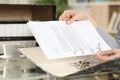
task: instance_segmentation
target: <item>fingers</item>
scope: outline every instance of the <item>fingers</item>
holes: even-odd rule
[[[112,49],[113,53],[120,53],[120,49],[113,49],[113,51]]]
[[[112,56],[104,56],[99,54],[95,54],[97,55],[94,55],[94,57],[102,61],[106,61],[113,60],[115,58]]]
[[[65,10],[61,16],[59,18],[60,21],[68,21],[73,15],[74,17],[75,11],[67,10]]]
[[[105,56],[106,55],[110,55],[108,56],[116,54],[120,54],[120,49],[113,49],[111,50],[107,50],[102,52],[101,55]]]
[[[102,53],[94,55],[94,57],[100,60],[105,61],[112,60],[116,58],[119,58],[120,56],[120,49],[115,49],[111,50],[103,51]]]
[[[88,20],[83,17],[86,17],[81,14],[80,16],[80,13],[77,13],[71,17],[67,22],[67,24],[70,24],[74,22],[75,21],[77,21]]]
[[[103,56],[109,55],[113,55],[114,54],[113,50],[105,50],[107,51],[103,51],[102,53],[99,53]]]
[[[85,20],[89,20],[93,25],[96,29],[97,27],[97,25],[95,21],[86,13],[80,10],[79,11],[69,10],[65,10],[61,16],[59,18],[60,21],[66,21],[67,24],[70,24],[74,22],[75,21]]]
[[[113,59],[111,55],[115,54],[113,52],[113,50],[105,50],[107,51],[103,51],[102,53],[94,55],[94,57],[102,61],[107,61]]]
[[[86,13],[85,13],[81,11],[77,11],[67,10],[63,12],[63,13],[59,18],[59,20],[66,21],[67,24],[70,24],[75,21],[81,20],[85,20],[85,18],[87,18],[87,17]]]

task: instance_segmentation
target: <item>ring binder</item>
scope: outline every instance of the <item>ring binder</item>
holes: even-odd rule
[[[83,55],[85,54],[83,50],[81,49],[79,50],[77,50],[74,52],[74,62],[69,64],[71,64],[71,65],[76,67],[77,69],[81,69],[86,68],[94,64],[96,62],[92,61],[91,62],[87,60],[86,61],[86,57],[84,60],[76,61],[75,59],[77,56],[76,57],[76,52],[81,51]],[[102,51],[100,46],[101,44],[100,42],[96,48],[98,50],[97,53],[101,53]],[[91,58],[93,58],[93,55],[91,55]],[[94,51],[93,53],[95,53]]]
[[[45,54],[48,59],[55,59],[59,58],[74,57],[75,55],[78,56],[82,56],[91,55],[102,52],[102,51],[112,49],[109,46],[102,38],[93,26],[90,21],[86,20],[87,21],[77,21],[70,25],[68,25],[64,22],[66,21],[30,21],[27,23],[30,28],[30,29],[38,43],[41,48]],[[63,54],[64,52],[64,56]],[[55,55],[52,55],[53,54]]]

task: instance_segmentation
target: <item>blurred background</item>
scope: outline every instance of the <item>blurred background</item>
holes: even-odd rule
[[[3,47],[2,49],[3,44],[22,44],[26,47],[34,47],[36,46],[36,42],[26,23],[29,21],[27,20],[39,20],[41,21],[58,20],[60,15],[65,11],[63,10],[82,10],[88,13],[97,23],[100,26],[107,32],[113,36],[117,36],[116,35],[118,28],[119,25],[120,27],[120,0],[0,0],[0,54],[3,55]],[[105,69],[112,70],[114,69],[116,74],[120,73],[120,69],[118,70],[120,62],[120,60],[116,61],[118,62],[114,61],[109,63],[107,67],[104,66],[104,65],[97,68],[96,69],[98,69],[98,72],[103,71],[107,70]],[[106,79],[99,79],[96,77],[97,79],[95,80],[120,80],[120,79],[108,79],[108,77],[110,77],[108,73],[106,77]],[[90,72],[93,71],[95,71],[96,73],[95,67],[92,71],[91,69]],[[85,73],[89,73],[87,70]],[[1,71],[3,70],[0,67]],[[117,77],[120,77],[119,74]],[[87,80],[89,79],[85,79],[83,80]],[[95,79],[91,79],[89,80],[93,80]],[[83,77],[86,78],[86,77],[87,76]],[[112,64],[113,66],[110,65]],[[103,76],[105,75],[104,73]],[[81,79],[76,79],[79,80]],[[108,67],[109,65],[109,69]],[[116,77],[116,75],[114,76]],[[70,80],[72,80],[71,78]]]
[[[120,0],[0,0],[0,4],[15,4],[19,5],[20,4],[25,5],[29,4],[30,5],[55,5],[56,7],[56,9],[54,9],[55,15],[53,16],[55,16],[54,20],[58,20],[60,15],[65,11],[63,10],[82,10],[86,12],[96,21],[98,25],[102,27],[105,31],[111,34],[112,36],[116,36],[116,35],[118,28],[119,24],[120,26]],[[40,10],[41,13],[44,10]],[[44,16],[47,14],[43,14]],[[49,10],[48,12],[50,12]],[[39,15],[38,13],[37,15]]]
[[[10,35],[10,33],[12,34],[11,36],[15,35],[15,38],[14,39],[20,40],[18,38],[16,38],[16,36],[19,36],[17,35],[18,33],[21,33],[20,35],[22,35],[22,38],[23,36],[28,35],[28,36],[32,36],[31,33],[29,31],[24,31],[25,29],[23,30],[22,31],[24,31],[24,32],[28,32],[28,33],[25,33],[25,35],[23,35],[23,32],[21,33],[21,31],[20,30],[18,30],[20,27],[19,28],[16,28],[16,30],[15,31],[12,31],[10,32],[10,30],[7,27],[8,31],[5,31],[6,30],[6,28],[4,28],[4,26],[6,26],[7,24],[13,24],[20,21],[22,22],[25,22],[23,24],[26,25],[26,24],[24,24],[25,23],[29,20],[42,20],[45,21],[45,20],[58,20],[60,15],[64,12],[64,10],[82,10],[88,13],[97,22],[98,25],[102,27],[107,32],[110,34],[115,37],[118,29],[118,27],[120,25],[120,0],[0,0],[0,5],[1,7],[0,7],[1,13],[0,13],[0,22],[2,24],[2,22],[5,22],[5,24],[2,29],[2,27],[0,27],[1,29],[0,29],[1,31],[0,31],[1,32],[0,34],[2,35],[0,35],[1,38],[1,41],[10,40],[10,39],[8,35]],[[45,6],[48,5],[45,10],[44,8],[40,8],[40,7],[39,8],[35,8],[35,6],[40,5],[44,6],[45,5]],[[25,43],[27,45],[28,48],[29,46],[33,46],[33,44],[36,43],[34,42],[31,45],[28,45],[28,43],[22,41],[22,43]],[[21,5],[20,6],[23,6],[21,8],[17,9],[17,6]],[[31,7],[30,6],[33,6],[34,7],[34,9]],[[0,42],[0,44],[3,44],[3,42]],[[2,45],[0,45],[0,48],[2,48]],[[0,49],[0,52],[2,52],[2,50]],[[2,4],[6,4],[4,6]],[[6,22],[10,22],[6,24]],[[30,7],[28,8],[27,5]],[[19,23],[19,25],[22,25]],[[18,25],[18,24],[15,24],[15,25]],[[11,40],[14,40],[11,38]],[[33,6],[34,4],[35,6]],[[12,16],[14,16],[13,18]],[[14,20],[13,22],[12,20]],[[14,33],[16,33],[16,35]],[[10,8],[10,9],[7,9]]]
[[[57,8],[56,13],[57,13],[56,15],[56,19],[58,19],[62,12],[67,9],[74,10],[82,10],[88,13],[97,23],[99,25],[106,31],[112,35],[112,36],[116,36],[116,35],[118,28],[118,27],[120,23],[120,0],[37,0],[37,2],[35,3],[40,4],[52,4],[56,5],[56,10]]]

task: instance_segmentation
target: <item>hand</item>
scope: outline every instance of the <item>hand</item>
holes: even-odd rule
[[[112,60],[116,58],[120,58],[120,49],[114,49],[112,50],[108,50],[103,52],[99,54],[96,54],[95,57],[96,58],[103,61],[107,61]]]
[[[69,10],[65,10],[61,16],[60,15],[59,20],[64,21],[66,21],[67,24],[70,24],[75,21],[85,20],[89,20],[93,25],[96,29],[97,28],[97,24],[96,23],[88,14],[84,12],[79,10],[80,11]]]

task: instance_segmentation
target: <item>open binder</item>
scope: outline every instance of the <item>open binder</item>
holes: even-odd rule
[[[68,25],[63,21],[41,21],[43,22],[37,21],[31,21],[27,23],[29,24],[27,25],[31,28],[30,29],[38,43],[40,47],[35,48],[27,48],[19,49],[22,53],[32,60],[35,64],[45,71],[51,74],[56,76],[63,77],[68,75],[73,74],[80,71],[96,65],[100,63],[101,62],[93,58],[93,54],[99,53],[102,51],[112,49],[107,44],[97,32],[95,28],[93,26],[89,21],[77,21],[71,24],[72,25]]]
[[[91,22],[87,20],[85,21],[77,21],[71,24],[72,25],[68,25],[64,22],[66,21],[31,21],[27,23],[30,28],[30,29],[38,43],[40,47],[48,59],[66,58],[67,57],[81,56],[92,55],[102,51],[111,49],[98,33],[94,27],[91,23]]]
[[[95,59],[91,56],[78,57],[74,58],[73,56],[73,58],[69,58],[55,59],[47,59],[47,58],[44,54],[39,47],[32,47],[28,48],[19,48],[19,49],[22,53],[23,54],[34,63],[44,71],[55,76],[59,77],[63,77],[68,76],[70,75],[86,69],[90,67],[92,67],[100,63],[101,63],[101,62]],[[86,60],[86,62],[89,62],[89,65],[82,66],[81,69],[78,65],[78,67],[72,64],[75,62],[84,61]]]

